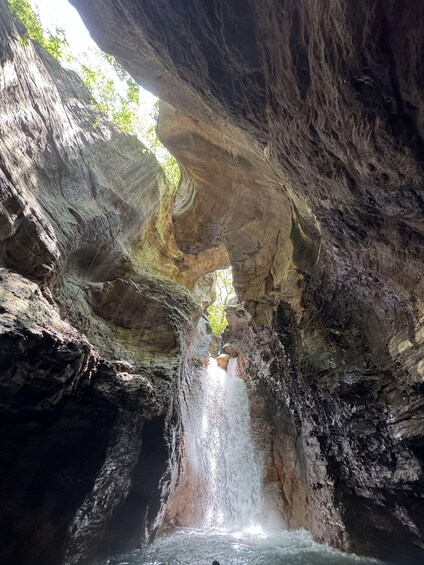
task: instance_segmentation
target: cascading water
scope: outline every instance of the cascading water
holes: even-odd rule
[[[261,467],[251,439],[249,405],[246,384],[237,375],[237,361],[231,359],[227,372],[217,366],[216,361],[211,358],[208,369],[192,387],[185,427],[188,463],[196,494],[191,504],[198,507],[195,515],[200,516],[199,523],[193,524],[193,528],[179,528],[167,535],[163,535],[145,549],[135,551],[128,555],[107,560],[105,565],[211,565],[213,560],[218,560],[221,565],[353,565],[382,563],[375,560],[348,555],[332,548],[315,543],[309,533],[302,530],[294,531],[281,530],[267,531],[261,527],[264,516]]]
[[[237,376],[237,359],[230,359],[228,371],[218,367],[215,360],[211,359],[207,371],[201,381],[200,393],[190,414],[189,437],[189,458],[201,486],[201,496],[204,516],[202,522],[203,528],[219,528],[229,530],[239,530],[259,525],[262,507],[262,483],[261,470],[251,438],[248,396],[245,382]]]

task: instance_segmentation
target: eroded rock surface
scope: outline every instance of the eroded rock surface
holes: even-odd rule
[[[175,235],[185,252],[200,255],[224,249],[234,267],[236,289],[252,319],[251,353],[245,352],[249,368],[281,434],[275,448],[276,483],[282,486],[288,523],[307,527],[320,539],[361,552],[422,560],[423,540],[423,241],[423,65],[424,5],[418,1],[331,2],[258,0],[176,3],[170,0],[152,1],[73,0],[102,48],[114,54],[141,84],[146,84],[176,109],[165,107],[159,131],[186,169],[174,211]]]
[[[181,3],[168,0],[74,0],[100,45],[113,54],[140,81],[164,98],[159,134],[184,166],[175,204],[158,165],[136,140],[111,128],[93,112],[88,93],[76,78],[30,42],[25,46],[2,1],[0,5],[0,193],[1,469],[2,501],[0,521],[4,555],[9,562],[76,563],[90,556],[130,549],[140,544],[140,532],[154,530],[163,517],[159,497],[176,488],[183,450],[175,450],[170,468],[169,425],[182,438],[179,396],[191,355],[201,364],[207,345],[204,318],[194,336],[208,289],[207,272],[233,264],[236,290],[246,306],[226,338],[237,348],[252,388],[257,440],[268,454],[266,483],[291,527],[308,527],[316,538],[347,549],[417,563],[423,556],[423,197],[423,59],[424,6],[419,0],[365,1],[258,0]]]
[[[38,46],[21,38],[26,31],[12,19],[3,0],[0,1],[0,417],[1,487],[0,540],[4,562],[42,564],[81,563],[90,558],[135,548],[161,524],[161,502],[166,497],[173,479],[170,461],[173,448],[170,429],[179,425],[178,395],[181,363],[191,356],[203,357],[207,350],[207,337],[196,351],[188,347],[202,313],[201,299],[211,287],[201,276],[207,272],[195,258],[183,254],[175,244],[171,223],[172,193],[156,160],[136,139],[114,128],[98,115],[88,92],[73,72],[66,71]]]

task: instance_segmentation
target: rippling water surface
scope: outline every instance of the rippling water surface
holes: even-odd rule
[[[135,551],[128,555],[109,559],[101,564],[106,565],[211,565],[213,560],[218,560],[221,565],[372,565],[382,565],[381,561],[349,555],[325,546],[315,543],[306,531],[285,531],[273,533],[265,533],[258,531],[246,531],[233,533],[214,531],[207,532],[199,530],[180,529],[171,534],[162,536],[144,550]]]

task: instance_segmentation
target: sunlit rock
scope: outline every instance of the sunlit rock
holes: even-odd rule
[[[217,365],[222,368],[226,370],[227,370],[230,358],[230,355],[226,354],[220,354],[216,359]]]

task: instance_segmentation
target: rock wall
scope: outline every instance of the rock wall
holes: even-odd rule
[[[328,542],[337,547],[383,558],[391,563],[418,563],[422,555],[422,466],[420,448],[394,435],[387,417],[386,389],[393,391],[393,377],[389,370],[381,371],[371,357],[359,359],[351,344],[338,345],[337,355],[343,355],[341,360],[323,350],[327,367],[318,356],[305,351],[302,346],[312,329],[305,323],[299,328],[289,307],[280,305],[275,320],[276,329],[254,327],[249,314],[240,307],[231,308],[228,315],[230,323],[226,336],[229,341],[224,349],[237,355],[251,392],[254,439],[264,458],[266,493],[279,509],[290,527],[306,527],[319,540]],[[327,336],[327,347],[331,346],[332,337],[330,331]]]
[[[157,161],[136,139],[114,128],[98,114],[88,92],[74,73],[67,71],[25,36],[25,29],[10,16],[5,1],[0,0],[0,459],[1,506],[0,511],[0,543],[4,562],[41,564],[82,563],[87,559],[135,548],[161,524],[162,501],[166,500],[174,476],[171,453],[179,452],[172,433],[179,425],[178,395],[181,363],[206,353],[190,347],[202,311],[200,298],[211,289],[198,258],[184,254],[176,247],[171,224],[172,192]]]
[[[423,57],[424,7],[420,1],[266,0],[176,2],[169,0],[73,0],[102,48],[114,54],[139,82],[153,89],[163,100],[158,133],[182,164],[183,176],[175,201],[157,162],[135,139],[112,128],[97,114],[83,85],[35,45],[26,41],[0,0],[0,360],[1,478],[0,541],[7,562],[70,563],[135,547],[163,521],[164,501],[177,484],[182,452],[171,443],[181,437],[181,369],[205,354],[207,341],[200,303],[209,290],[206,273],[233,264],[236,290],[246,309],[227,337],[236,345],[255,398],[257,440],[267,452],[267,484],[290,526],[309,528],[317,539],[360,552],[383,556],[395,562],[419,563],[423,554],[423,237]]]
[[[252,320],[251,352],[245,351],[247,370],[259,387],[271,419],[281,432],[275,451],[277,483],[285,499],[286,516],[291,525],[308,527],[317,538],[348,549],[400,559],[399,554],[421,560],[423,548],[423,277],[423,59],[424,7],[421,1],[380,1],[249,0],[229,2],[221,0],[206,2],[73,0],[100,46],[113,54],[134,76],[176,109],[163,106],[160,134],[185,168],[174,211],[175,237],[184,250],[192,255],[209,253],[215,266],[229,262],[234,266],[235,286]]]

